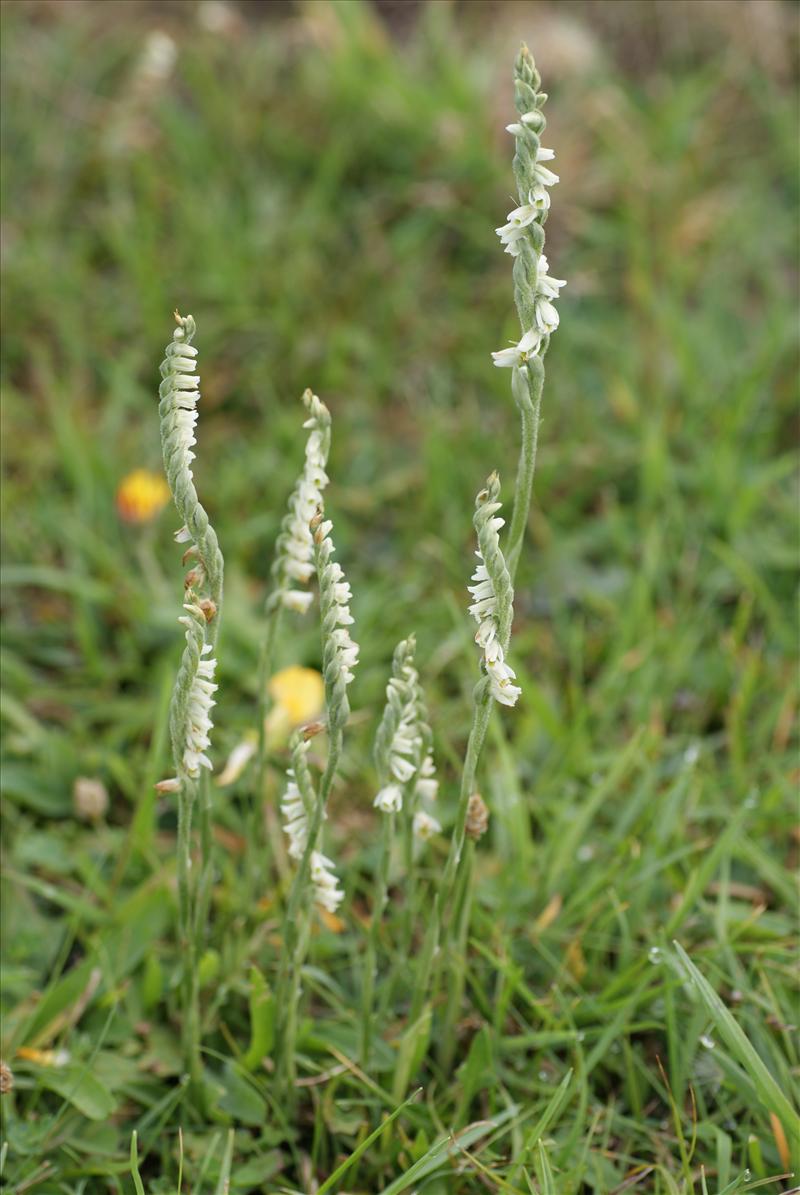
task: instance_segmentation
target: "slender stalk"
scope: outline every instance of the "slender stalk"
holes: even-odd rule
[[[437,893],[433,898],[431,913],[418,962],[413,992],[407,1020],[407,1025],[413,1025],[420,1016],[430,988],[434,961],[438,947],[440,932],[440,897]]]
[[[515,369],[512,378],[512,388],[521,415],[521,444],[511,521],[506,541],[505,557],[512,584],[515,578],[529,516],[536,463],[541,402],[545,373],[541,357],[530,358],[527,367],[528,377],[523,376],[523,371]]]
[[[387,900],[389,872],[395,817],[393,813],[389,812],[383,815],[379,861],[376,869],[375,892],[365,954],[363,978],[361,1040],[361,1061],[363,1068],[368,1066],[370,1053],[372,1025],[374,1012],[373,1005],[377,964],[378,942],[383,915]]]
[[[295,775],[306,806],[312,809],[305,848],[291,886],[289,899],[283,921],[282,950],[276,992],[277,1025],[276,1037],[279,1053],[279,1080],[290,1100],[294,1098],[296,1009],[299,996],[301,971],[304,963],[308,936],[303,932],[306,920],[310,919],[311,892],[310,877],[312,853],[316,850],[327,801],[340,757],[343,737],[341,728],[331,733],[327,766],[316,793],[311,785],[310,776],[300,768],[295,753]]]
[[[463,1000],[466,978],[466,952],[472,905],[475,843],[468,839],[459,876],[459,892],[455,910],[453,940],[447,972],[448,980],[448,991],[445,1005],[443,1030],[440,1039],[439,1057],[443,1069],[448,1070],[452,1063],[456,1044],[456,1027]]]
[[[196,940],[192,923],[191,846],[191,819],[194,796],[193,785],[185,784],[178,793],[177,861],[178,887],[179,933],[183,968],[181,985],[183,1004],[182,1033],[184,1058],[193,1086],[199,1090],[201,1084],[202,1070],[200,1061],[199,998],[197,979],[197,963]]]
[[[470,797],[475,790],[478,763],[485,738],[493,705],[493,700],[489,689],[488,678],[483,678],[475,688],[472,725],[470,731],[462,774],[459,802],[448,855],[440,888],[440,903],[443,910],[448,909],[451,903],[456,876],[464,847],[468,806]]]

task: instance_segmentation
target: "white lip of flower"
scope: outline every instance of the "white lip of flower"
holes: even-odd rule
[[[201,658],[189,694],[187,709],[187,740],[183,755],[183,765],[189,778],[199,777],[201,766],[213,771],[213,766],[210,760],[204,753],[210,744],[209,731],[214,727],[209,712],[215,704],[212,695],[219,687],[212,682],[217,662],[213,658],[205,660]],[[208,654],[212,649],[209,643],[202,648],[202,655]]]
[[[535,222],[542,213],[550,209],[550,197],[543,184],[538,184],[529,191],[528,203],[519,206],[507,214],[507,223],[495,230],[501,241],[507,247],[506,251],[516,255],[519,251],[519,242],[525,237],[528,226]]]
[[[344,578],[344,573],[340,565],[335,561],[331,563],[331,574],[333,581],[333,596],[336,603],[344,606],[352,600],[352,593],[350,585]]]
[[[516,674],[505,661],[503,652],[497,637],[497,625],[494,617],[488,617],[481,622],[475,637],[476,643],[483,648],[485,665],[490,681],[490,690],[494,698],[501,703],[510,706],[514,706],[521,693],[521,688],[513,684]]]
[[[337,627],[332,633],[332,639],[337,649],[337,661],[344,680],[346,684],[351,683],[354,677],[352,670],[358,662],[359,646],[351,637],[346,627]]]
[[[403,800],[402,787],[398,784],[390,783],[380,790],[374,799],[373,806],[384,812],[399,812],[402,808]]]
[[[415,813],[413,819],[413,832],[416,837],[423,841],[427,841],[436,833],[441,832],[441,825],[436,819],[422,810]]]
[[[536,353],[541,343],[541,332],[536,328],[531,328],[521,339],[518,343],[507,348],[492,353],[493,362],[496,367],[502,368],[525,364],[530,356]]]
[[[308,610],[313,600],[313,593],[309,591],[296,590],[293,589],[284,591],[282,598],[282,604],[286,608],[302,614]]]
[[[539,258],[538,264],[537,281],[537,294],[549,299],[557,299],[559,296],[559,289],[567,284],[565,280],[561,280],[550,276],[548,272],[549,268],[549,264],[546,255],[542,254]]]
[[[511,132],[515,135],[521,135],[526,131],[524,125],[532,125],[538,122],[541,116],[537,109],[524,114],[520,118],[521,123],[514,123],[506,126],[507,131]],[[554,151],[544,149],[543,153],[546,161],[554,156]]]
[[[334,913],[343,899],[344,893],[338,886],[339,882],[334,870],[335,864],[321,852],[313,851],[311,855],[310,864],[311,879],[314,886],[314,899],[330,913]]]
[[[419,770],[415,791],[418,799],[432,801],[437,798],[439,783],[435,776],[435,766],[432,754],[428,753],[423,760]]]
[[[535,302],[535,319],[539,332],[543,335],[549,335],[558,327],[559,321],[559,317],[558,312],[554,305],[547,299],[537,295]]]

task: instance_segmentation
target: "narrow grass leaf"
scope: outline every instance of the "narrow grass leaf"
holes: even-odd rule
[[[516,1164],[509,1177],[513,1180],[527,1163],[542,1136],[559,1115],[567,1100],[567,1096],[573,1073],[571,1068],[564,1077],[541,1114],[527,1135],[526,1140]]]
[[[418,1161],[411,1166],[406,1172],[382,1191],[381,1195],[398,1195],[420,1180],[429,1177],[446,1165],[449,1166],[450,1159],[458,1155],[461,1150],[469,1148],[482,1137],[501,1127],[518,1114],[519,1109],[517,1105],[512,1106],[496,1117],[475,1123],[456,1134],[441,1135]]]
[[[137,1132],[134,1130],[131,1137],[130,1156],[130,1162],[131,1174],[133,1179],[136,1195],[145,1195],[145,1191],[139,1171],[138,1162]]]
[[[674,946],[695,988],[709,1012],[719,1032],[732,1052],[749,1072],[761,1100],[767,1109],[775,1113],[795,1140],[800,1139],[800,1117],[795,1111],[761,1058],[741,1028],[714,989],[697,968],[679,943],[675,941]]]
[[[407,1107],[417,1099],[422,1089],[420,1088],[410,1096],[391,1113],[356,1149],[319,1188],[318,1195],[326,1195],[326,1192],[333,1190],[335,1185],[370,1146],[399,1115]]]

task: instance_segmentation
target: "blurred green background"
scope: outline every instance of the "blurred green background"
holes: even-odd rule
[[[34,997],[77,960],[101,957],[102,980],[69,1044],[76,1056],[90,1056],[117,991],[124,1007],[102,1041],[115,1051],[141,1013],[135,983],[147,949],[170,963],[169,925],[149,921],[151,938],[123,959],[108,949],[169,866],[174,819],[168,802],[155,806],[151,786],[169,767],[163,716],[179,651],[180,574],[170,508],[146,525],[121,520],[114,495],[132,469],[160,469],[156,384],[174,307],[197,318],[202,395],[195,479],[225,551],[227,571],[215,757],[219,764],[255,721],[257,651],[274,538],[302,458],[300,392],[311,385],[335,420],[328,498],[362,649],[345,783],[336,795],[330,830],[357,903],[369,890],[372,776],[363,766],[395,641],[414,630],[432,710],[448,822],[478,666],[466,613],[474,495],[494,467],[510,495],[519,435],[507,372],[492,369],[490,352],[517,335],[509,264],[493,231],[512,205],[511,68],[520,39],[530,44],[549,94],[547,139],[560,177],[546,231],[551,272],[568,280],[548,361],[535,502],[518,579],[513,655],[524,698],[495,722],[483,771],[493,821],[483,860],[485,922],[540,1002],[536,1025],[585,1032],[596,1045],[589,1067],[574,1036],[536,1053],[530,1099],[544,1098],[572,1056],[585,1094],[556,1165],[566,1191],[612,1191],[638,1159],[656,1167],[640,1190],[685,1170],[655,1058],[662,1058],[681,1108],[690,1082],[701,1107],[699,1157],[719,1175],[737,1163],[777,1174],[782,1152],[763,1109],[699,1040],[705,1025],[671,975],[646,960],[677,934],[727,998],[737,990],[742,1023],[784,1086],[796,1081],[798,1058],[791,1036],[792,865],[796,860],[796,487],[796,7],[773,0],[427,4],[11,1],[3,4],[3,606],[6,1052],[18,1046]],[[76,777],[100,778],[111,796],[106,817],[88,827],[72,809]],[[242,923],[235,850],[221,862],[218,933]],[[279,664],[319,665],[318,633],[312,619],[294,622]],[[218,801],[217,823],[232,836],[240,831],[248,776]],[[232,1007],[243,991],[250,940],[226,971]],[[38,1099],[43,1078],[35,1066],[13,1099]],[[111,1097],[147,1107],[160,1090],[116,1092]],[[519,1051],[504,1074],[501,1050],[496,1073],[514,1089]],[[130,1059],[157,1048],[141,1033]],[[121,1127],[108,1154],[128,1148]]]

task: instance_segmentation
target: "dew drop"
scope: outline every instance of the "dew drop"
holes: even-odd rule
[[[691,743],[686,749],[684,753],[684,762],[687,767],[693,767],[699,758],[700,754],[700,746],[696,743]]]
[[[660,964],[663,960],[663,951],[658,947],[654,946],[650,948],[648,955],[648,959],[651,964],[656,965]]]
[[[716,1044],[712,1037],[708,1034],[704,1034],[700,1036],[700,1042],[706,1049],[710,1050],[714,1049]]]

